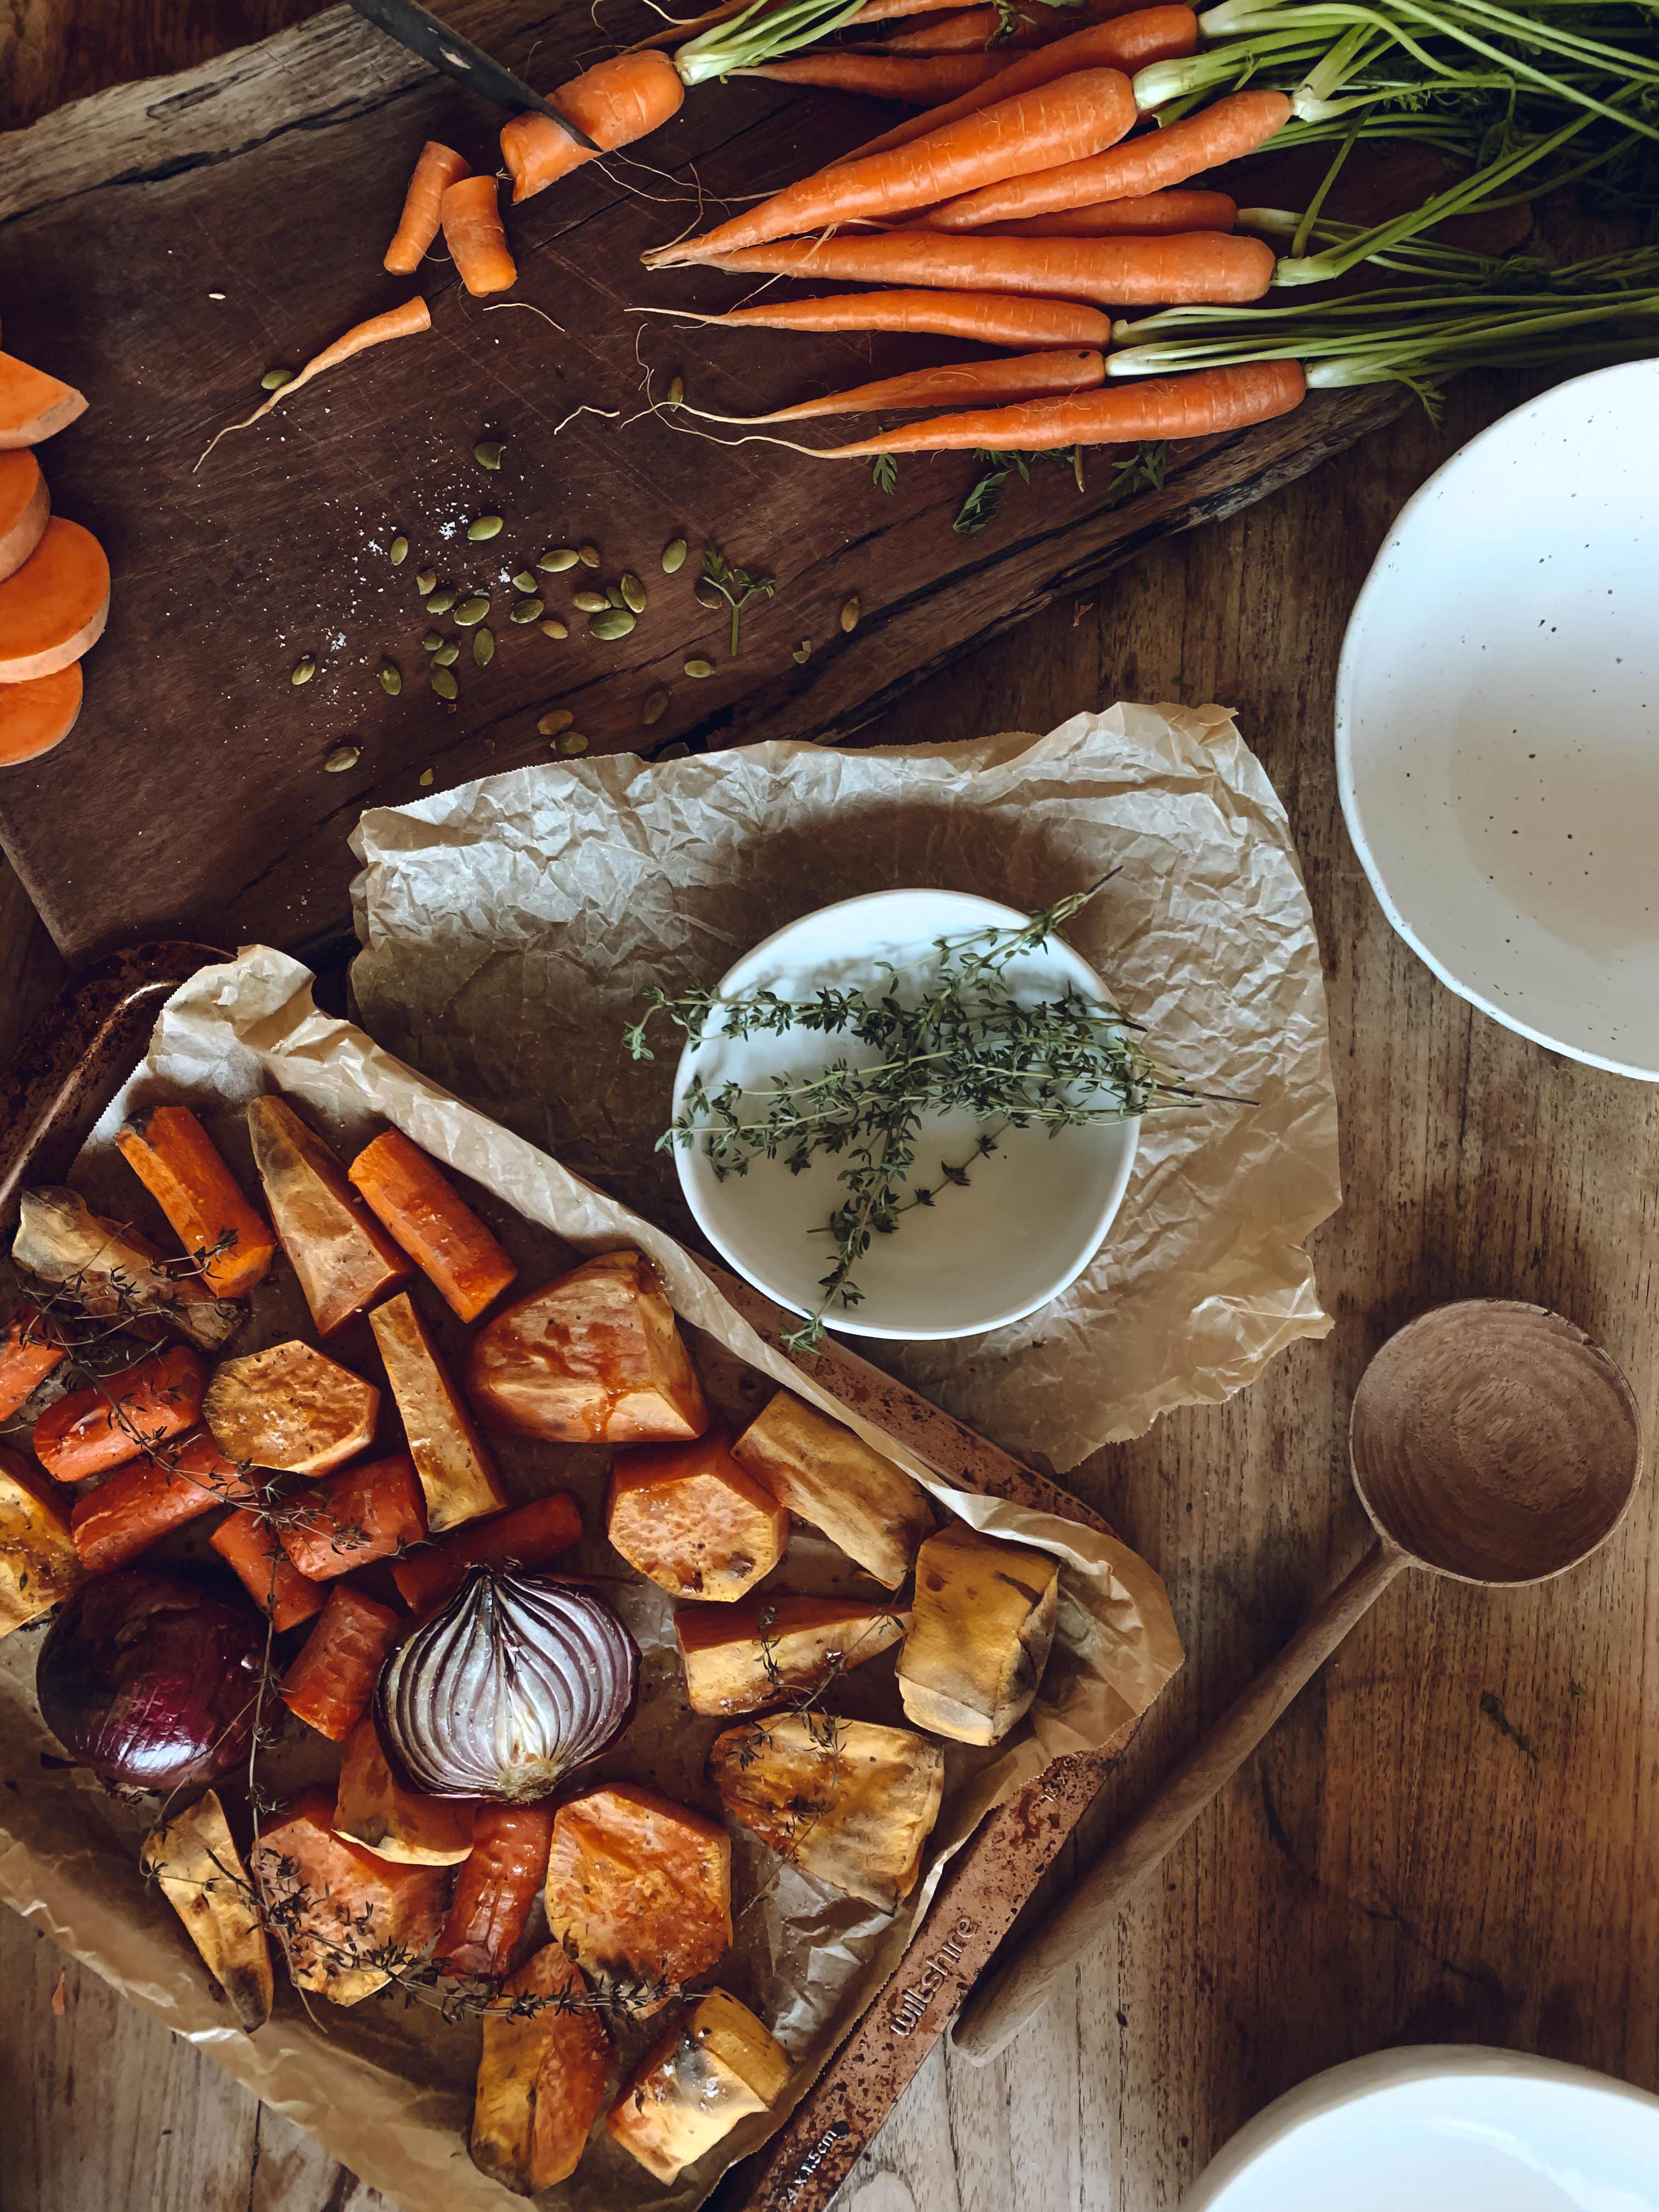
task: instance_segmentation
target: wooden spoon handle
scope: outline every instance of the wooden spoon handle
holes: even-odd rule
[[[1054,1978],[1103,1940],[1130,1889],[1158,1864],[1265,1736],[1289,1704],[1407,1564],[1406,1555],[1387,1543],[1378,1543],[1332,1593],[1185,1759],[1149,1804],[1114,1840],[1046,1924],[974,1992],[951,2029],[952,2042],[975,2063],[988,2063],[1047,2002]]]

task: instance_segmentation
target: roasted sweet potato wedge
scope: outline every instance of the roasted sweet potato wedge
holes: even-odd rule
[[[328,1335],[380,1296],[409,1279],[410,1264],[352,1188],[338,1157],[283,1100],[267,1095],[252,1100],[246,1113],[254,1158],[277,1237],[300,1283],[319,1333]]]
[[[793,1693],[816,1691],[842,1671],[866,1662],[899,1641],[905,1631],[908,1614],[845,1599],[781,1595],[751,1596],[732,1606],[683,1606],[676,1612],[675,1623],[690,1704],[696,1712],[728,1717],[758,1711]]]
[[[732,1445],[732,1455],[796,1516],[823,1533],[885,1587],[896,1589],[908,1573],[917,1549],[933,1522],[928,1496],[910,1475],[866,1444],[853,1431],[781,1388]]]
[[[602,1990],[618,1992],[635,2013],[656,2008],[684,1984],[710,1972],[731,1945],[730,1839],[720,1824],[637,1786],[619,1784],[591,1790],[558,1807],[555,1818],[544,1889],[549,1931]]]
[[[185,1811],[150,1832],[142,1850],[143,1871],[155,1877],[228,2002],[243,2032],[252,2033],[269,2019],[273,2000],[273,1976],[269,1948],[247,1869],[235,1845],[216,1792],[210,1790]]]
[[[172,1273],[162,1253],[137,1233],[94,1214],[78,1193],[66,1187],[41,1187],[23,1192],[12,1254],[16,1265],[27,1274],[64,1291],[87,1312],[101,1319],[155,1318],[202,1351],[217,1352],[246,1318],[245,1307],[217,1297],[196,1276]]]
[[[157,1104],[132,1115],[117,1135],[117,1146],[161,1210],[172,1229],[215,1294],[226,1299],[246,1296],[265,1278],[276,1249],[273,1234],[248,1202],[195,1115],[183,1105]]]
[[[928,1538],[917,1554],[912,1620],[898,1661],[899,1686],[906,1716],[921,1728],[969,1744],[989,1745],[1000,1740],[1032,1705],[1049,1655],[1056,1621],[1060,1563],[1048,1553],[992,1539],[959,1524],[951,1524]]]
[[[638,1571],[677,1596],[729,1602],[741,1597],[778,1564],[787,1545],[789,1512],[731,1456],[726,1431],[718,1429],[691,1443],[633,1449],[616,1454],[607,1498],[607,1533],[613,1547]]]
[[[622,1250],[599,1255],[511,1304],[480,1332],[472,1346],[465,1378],[468,1394],[486,1423],[511,1433],[562,1442],[622,1443],[682,1440],[702,1435],[709,1415],[672,1310],[648,1259],[637,1251]]]
[[[434,1535],[465,1522],[503,1510],[509,1504],[493,1462],[410,1296],[405,1291],[375,1309],[369,1317],[426,1500],[428,1530]]]
[[[912,1731],[848,1720],[818,1711],[781,1715],[728,1729],[717,1738],[710,1754],[710,1770],[726,1808],[782,1856],[817,1879],[891,1912],[915,1884],[925,1842],[937,1819],[942,1798],[945,1763],[940,1747]]]
[[[400,1865],[376,1856],[333,1833],[334,1792],[316,1786],[291,1801],[264,1824],[252,1858],[255,1883],[266,1917],[296,1984],[341,2005],[352,2005],[386,1984],[393,1959],[422,1953],[442,1923],[451,1879],[447,1869]]]
[[[600,2108],[611,2062],[610,2040],[580,1971],[554,1943],[541,1948],[506,1980],[500,2002],[504,2008],[516,1999],[534,2002],[537,2008],[517,2019],[495,2009],[485,2014],[471,2143],[473,2162],[507,2189],[527,2197],[552,2186],[574,2172]]]
[[[334,1833],[382,1858],[414,1865],[452,1866],[469,1856],[473,1844],[474,1808],[469,1802],[432,1799],[401,1787],[394,1779],[381,1748],[372,1717],[359,1722],[347,1739],[337,1785],[333,1820]]]
[[[226,1455],[246,1464],[317,1477],[327,1473],[368,1449],[374,1439],[380,1395],[376,1388],[302,1340],[292,1340],[222,1362],[214,1371],[203,1401],[203,1417]]]
[[[84,1576],[64,1512],[21,1455],[0,1446],[0,1638],[48,1613],[77,1587]]]
[[[15,1309],[0,1340],[0,1420],[8,1420],[27,1402],[40,1385],[64,1361],[65,1348],[58,1340],[57,1329],[33,1303],[22,1302]]]
[[[607,2124],[611,2136],[659,2180],[665,2184],[721,2141],[741,2118],[766,2110],[781,2093],[791,2070],[787,2055],[759,2019],[726,1991],[710,1990],[682,2021],[641,2063],[610,2112]]]

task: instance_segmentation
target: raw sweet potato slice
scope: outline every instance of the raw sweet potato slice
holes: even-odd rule
[[[356,2003],[385,1985],[391,1977],[386,1966],[366,1963],[392,1950],[417,1954],[425,1950],[441,1923],[451,1880],[446,1869],[399,1864],[367,1851],[332,1832],[334,1792],[325,1785],[307,1790],[265,1821],[251,1857],[254,1880],[266,1917],[296,1984],[343,2006]]]
[[[895,1589],[904,1581],[921,1542],[933,1523],[927,1494],[910,1475],[867,1445],[851,1430],[781,1388],[754,1421],[732,1442],[732,1455],[795,1515],[822,1532],[884,1586]]]
[[[32,555],[0,585],[0,683],[17,683],[53,673],[78,660],[102,635],[109,608],[110,570],[103,549],[89,531],[60,516],[52,516]]]
[[[84,1577],[62,1509],[19,1454],[0,1446],[0,1638],[48,1613],[77,1587]]]
[[[540,2001],[524,2018],[515,2019],[497,2009],[485,2013],[470,2148],[474,2164],[519,2196],[534,2196],[570,2176],[581,2158],[587,2136],[600,2110],[611,2061],[610,2041],[596,2008],[582,2001],[589,1995],[582,1974],[553,1943],[538,1951],[507,1978],[501,1992],[503,2005],[515,1998]]]
[[[674,1620],[690,1703],[695,1712],[730,1717],[761,1710],[793,1693],[815,1692],[837,1675],[879,1655],[902,1638],[908,1616],[894,1609],[840,1598],[756,1595],[732,1606],[683,1606]]]
[[[726,1431],[717,1430],[690,1443],[655,1446],[619,1452],[614,1462],[607,1503],[607,1531],[612,1546],[639,1571],[677,1595],[726,1602],[739,1598],[777,1564],[787,1545],[788,1511],[730,1455]]]
[[[141,1110],[125,1122],[115,1140],[124,1157],[155,1200],[169,1224],[216,1294],[227,1299],[247,1296],[267,1274],[275,1250],[274,1235],[248,1202],[195,1115],[183,1105],[160,1104]]]
[[[328,1581],[354,1568],[391,1556],[404,1546],[422,1542],[426,1533],[424,1505],[414,1468],[407,1455],[400,1454],[341,1470],[293,1502],[292,1515],[278,1529],[281,1543],[297,1570],[315,1581]]]
[[[247,1109],[247,1123],[254,1158],[277,1237],[295,1272],[319,1332],[329,1335],[372,1302],[406,1280],[410,1272],[407,1261],[352,1190],[339,1159],[283,1100],[266,1095],[253,1100]]]
[[[223,1362],[216,1369],[206,1391],[202,1411],[208,1425],[227,1455],[246,1464],[316,1477],[335,1469],[368,1447],[374,1435],[380,1392],[373,1385],[301,1340],[294,1340]]]
[[[507,1507],[508,1501],[492,1460],[409,1294],[402,1293],[373,1310],[370,1322],[426,1500],[428,1526],[433,1534]]]
[[[12,356],[0,352],[0,451],[27,447],[39,444],[78,418],[88,404],[82,394],[72,386]]]
[[[725,2137],[741,2118],[766,2110],[781,2093],[791,2070],[787,2055],[760,2020],[726,1991],[710,1990],[678,2026],[643,2058],[610,2112],[606,2124],[612,2136],[657,2179],[666,2185]]]
[[[204,1351],[218,1351],[246,1319],[246,1308],[217,1297],[195,1277],[173,1274],[159,1250],[137,1232],[94,1214],[78,1192],[66,1186],[37,1186],[22,1193],[19,1204],[19,1224],[12,1248],[13,1260],[25,1273],[65,1291],[82,1310],[98,1317],[123,1320],[155,1316]]]
[[[62,1362],[66,1352],[52,1326],[33,1303],[23,1302],[15,1309],[0,1343],[0,1420],[7,1420],[24,1406],[41,1383]]]
[[[195,1426],[201,1418],[206,1372],[199,1356],[186,1347],[176,1346],[149,1355],[125,1370],[63,1395],[46,1407],[34,1425],[31,1446],[42,1466],[59,1482],[72,1483],[121,1465]]]
[[[221,1454],[210,1433],[200,1430],[150,1455],[128,1461],[91,1492],[78,1498],[70,1515],[71,1534],[78,1556],[89,1572],[107,1573],[135,1559],[165,1535],[226,1504],[246,1504],[255,1494],[242,1471]]]
[[[248,1872],[234,1844],[217,1794],[210,1790],[186,1811],[155,1829],[146,1838],[141,1856],[142,1870],[155,1877],[203,1959],[226,1996],[243,2032],[252,2033],[269,2019],[275,1992],[270,1951]]]
[[[403,1631],[398,1614],[341,1582],[333,1587],[304,1646],[284,1675],[280,1694],[294,1714],[333,1741],[343,1742],[367,1712],[380,1668]]]
[[[512,1805],[481,1803],[477,1807],[472,1851],[463,1866],[444,1926],[434,1948],[434,1956],[453,1977],[487,1978],[505,1975],[524,1935],[534,1902],[543,1891],[553,1829],[553,1809],[547,1804]]]
[[[368,1146],[351,1163],[348,1176],[398,1243],[415,1261],[461,1321],[471,1322],[516,1279],[517,1269],[495,1239],[432,1160],[398,1130],[388,1129]]]
[[[510,1510],[476,1519],[439,1543],[417,1549],[398,1559],[391,1571],[400,1595],[411,1610],[424,1613],[459,1589],[470,1565],[484,1561],[510,1562],[521,1568],[539,1567],[582,1538],[580,1508],[570,1492],[558,1491]]]
[[[560,1806],[556,1814],[544,1890],[550,1936],[575,1958],[602,1991],[616,1991],[635,2013],[656,2008],[684,1984],[712,1971],[732,1943],[729,1836],[720,1824],[633,1784],[612,1784],[589,1790]]]
[[[24,763],[46,754],[69,735],[78,719],[83,696],[83,680],[78,662],[61,670],[23,682],[0,685],[0,767]]]
[[[953,1523],[928,1538],[917,1554],[912,1619],[898,1662],[899,1686],[907,1718],[933,1733],[982,1747],[999,1741],[1028,1710],[1036,1695],[1052,1645],[1057,1614],[1059,1563],[1050,1553],[999,1540]]]
[[[244,1509],[230,1513],[210,1539],[213,1548],[235,1572],[256,1603],[270,1618],[274,1630],[280,1633],[321,1613],[329,1592],[300,1573],[283,1549],[274,1528],[264,1515]]]
[[[627,1443],[700,1437],[708,1425],[708,1409],[672,1311],[649,1261],[639,1251],[620,1250],[599,1255],[513,1303],[484,1328],[474,1341],[465,1377],[468,1394],[486,1422],[507,1432],[560,1442]]]
[[[48,489],[33,453],[27,449],[0,450],[0,581],[12,574],[34,551],[46,529],[51,511]]]
[[[450,1867],[465,1859],[473,1849],[473,1806],[465,1801],[439,1800],[403,1788],[392,1776],[379,1741],[373,1718],[364,1718],[348,1736],[337,1785],[333,1821],[335,1833],[387,1860],[412,1864]]]

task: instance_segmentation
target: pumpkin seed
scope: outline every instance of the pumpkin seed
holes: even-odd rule
[[[447,702],[453,702],[457,699],[459,693],[458,681],[448,666],[438,666],[434,669],[430,678],[432,689],[438,696]]]
[[[262,389],[267,392],[275,392],[293,380],[296,374],[294,370],[284,368],[272,368],[265,372],[260,380]]]
[[[541,717],[537,725],[538,733],[546,738],[552,738],[573,726],[575,717],[570,710],[558,709],[550,711]]]
[[[474,458],[477,464],[487,471],[497,471],[501,466],[504,447],[501,441],[482,441],[474,447]]]
[[[532,594],[538,589],[535,574],[527,569],[520,571],[513,577],[512,581],[514,589],[524,594]]]
[[[845,602],[841,611],[839,620],[841,630],[844,633],[850,633],[855,629],[860,617],[861,610],[859,598],[855,594]]]
[[[712,611],[728,604],[714,584],[704,578],[701,578],[694,586],[694,595],[699,605]]]
[[[560,755],[568,757],[582,755],[588,750],[588,740],[584,734],[573,730],[566,732],[556,741],[556,750]]]
[[[557,617],[549,617],[540,621],[539,627],[543,634],[552,639],[558,640],[567,639],[569,634],[568,625]]]
[[[677,374],[671,380],[668,391],[668,405],[677,406],[683,401],[684,394],[684,378]]]
[[[467,526],[466,537],[471,542],[485,542],[494,539],[504,527],[503,520],[500,515],[484,515],[475,520]]]
[[[603,592],[585,589],[576,592],[573,596],[573,605],[580,611],[593,614],[603,612],[611,605],[609,599]]]
[[[447,586],[426,596],[423,602],[425,611],[434,616],[440,616],[449,612],[456,605],[458,594],[454,590]]]
[[[596,569],[600,566],[601,556],[599,549],[591,543],[585,543],[577,549],[578,557],[583,565],[591,569]]]
[[[430,767],[422,771],[418,780],[419,785],[422,787],[428,787],[433,784],[434,772]]]
[[[361,757],[361,748],[352,744],[342,744],[332,750],[323,762],[324,772],[333,774],[345,772],[354,767]]]
[[[296,686],[305,685],[312,680],[316,672],[316,661],[313,655],[308,653],[301,656],[291,671],[290,682]]]
[[[670,692],[659,685],[647,695],[641,707],[641,720],[647,727],[659,720],[670,705]]]
[[[437,584],[436,570],[428,568],[416,572],[416,588],[423,596],[435,590]]]
[[[608,604],[613,608],[629,611],[626,597],[619,584],[606,585],[605,596]]]
[[[387,695],[394,697],[400,695],[402,688],[401,671],[390,659],[383,659],[377,672],[380,684]]]
[[[447,641],[434,653],[433,657],[434,666],[441,668],[449,668],[459,659],[459,645],[453,641]]]
[[[797,665],[803,665],[810,657],[812,649],[811,639],[803,639],[793,652],[792,658]]]
[[[544,610],[544,603],[541,598],[532,595],[516,603],[510,611],[509,619],[514,625],[526,625],[541,619]]]
[[[435,630],[428,630],[422,640],[422,649],[428,653],[435,653],[440,650],[445,642],[442,634]]]
[[[684,672],[689,677],[698,679],[712,677],[714,672],[714,665],[705,658],[693,657],[684,662]]]
[[[453,618],[458,626],[466,628],[473,627],[484,620],[490,610],[490,601],[487,596],[474,595],[461,602],[454,610]]]
[[[647,595],[641,580],[632,572],[624,572],[620,580],[620,589],[624,603],[636,615],[644,612],[647,604]]]
[[[660,565],[665,574],[672,574],[678,573],[686,560],[689,548],[686,540],[684,537],[672,539],[664,547],[660,557]]]
[[[536,565],[542,573],[562,573],[577,565],[580,556],[574,549],[562,547],[550,550],[540,556]]]
[[[626,609],[608,608],[605,612],[593,615],[590,621],[590,631],[592,635],[605,641],[617,640],[629,634],[635,626],[636,617]]]
[[[400,533],[393,537],[389,548],[389,559],[392,566],[401,566],[406,560],[409,551],[409,540],[405,535]]]
[[[495,635],[488,626],[481,626],[474,631],[472,641],[473,657],[479,668],[487,667],[493,659],[495,648]]]
[[[676,740],[665,743],[651,754],[650,758],[654,762],[663,762],[690,757],[690,746],[683,741]]]

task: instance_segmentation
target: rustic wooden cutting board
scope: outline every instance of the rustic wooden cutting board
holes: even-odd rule
[[[914,343],[720,333],[629,313],[629,307],[734,305],[739,280],[705,272],[646,273],[639,252],[694,224],[696,195],[771,188],[866,137],[891,111],[744,81],[702,89],[633,161],[582,170],[511,217],[517,291],[562,325],[469,300],[441,257],[415,280],[433,307],[434,332],[368,355],[192,466],[214,431],[257,404],[265,369],[298,364],[348,325],[410,295],[379,263],[422,139],[439,135],[485,164],[500,118],[337,8],[292,31],[184,75],[97,95],[0,141],[0,305],[7,347],[82,386],[91,411],[44,453],[56,505],[104,538],[117,580],[108,633],[87,663],[88,704],[72,738],[40,763],[0,774],[0,840],[69,958],[170,930],[313,948],[346,921],[349,831],[362,809],[550,757],[537,718],[563,704],[594,751],[853,735],[929,671],[1060,594],[1086,588],[1146,541],[1257,499],[1401,410],[1391,387],[1316,398],[1292,416],[1239,436],[1176,448],[1163,488],[1114,494],[1110,461],[1097,458],[1081,494],[1065,469],[1045,464],[976,537],[951,528],[975,468],[966,455],[904,462],[890,496],[857,464],[817,464],[758,443],[723,450],[641,410],[646,363],[659,398],[676,372],[700,406],[741,415],[922,358]],[[568,603],[588,572],[546,578],[548,610],[571,621],[568,642],[507,623],[508,577],[548,548],[584,539],[603,550],[602,581],[636,570],[650,605],[627,640],[599,644]],[[548,87],[603,52],[584,8],[533,22],[513,0],[455,0],[448,17]],[[489,590],[497,653],[481,671],[463,636],[456,706],[432,694],[415,573],[429,563],[447,583]],[[745,611],[740,657],[692,591],[705,542],[776,584]],[[492,546],[469,546],[465,523],[487,511],[507,518]],[[678,577],[661,574],[660,548],[684,534],[694,553]],[[487,475],[471,456],[484,436],[506,441],[501,471]],[[325,774],[324,758],[345,743],[362,748],[351,771]],[[661,685],[671,702],[648,729],[642,702]],[[319,665],[303,689],[289,679],[302,653]],[[376,672],[389,657],[404,683],[390,697]],[[706,681],[681,672],[694,653],[715,663]],[[386,551],[398,530],[412,549],[400,569]],[[863,613],[849,635],[837,618],[854,596]]]

